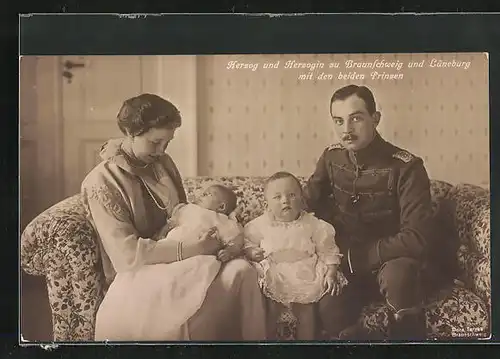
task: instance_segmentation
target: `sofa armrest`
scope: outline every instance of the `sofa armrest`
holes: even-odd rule
[[[96,242],[94,239],[95,233],[90,223],[86,218],[80,195],[75,195],[64,200],[56,204],[43,212],[30,222],[21,235],[21,246],[20,248],[22,268],[29,274],[36,275],[46,275],[48,271],[55,265],[54,261],[57,254],[68,256],[74,255],[74,251],[89,251],[90,257],[85,259],[95,263],[98,256],[98,250]]]
[[[76,195],[60,202],[48,209],[38,216],[26,227],[21,237],[21,266],[28,274],[37,275],[42,275],[46,277],[53,324],[54,340],[59,341],[77,341],[93,340],[95,320],[95,315],[104,295],[105,281],[94,229],[86,218],[85,211],[80,195]]]
[[[488,307],[491,307],[491,278],[490,259],[472,250],[467,246],[462,244],[458,251],[458,263],[462,273],[461,279],[465,285],[482,299]]]
[[[460,245],[457,255],[459,265],[462,271],[461,279],[465,285],[484,300],[486,304],[490,307],[491,303],[490,248],[491,239],[490,234],[490,192],[484,188],[468,184],[462,184],[455,186],[450,192],[448,197],[456,203],[456,214],[455,212],[457,230],[459,235]]]

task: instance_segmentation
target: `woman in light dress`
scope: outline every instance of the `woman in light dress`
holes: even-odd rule
[[[176,289],[171,286],[172,281],[169,275],[171,268],[181,261],[192,261],[194,265],[198,265],[197,259],[205,255],[216,255],[221,248],[221,242],[208,231],[203,233],[197,240],[186,241],[180,251],[176,241],[156,241],[152,239],[165,224],[174,207],[187,200],[180,175],[174,162],[165,152],[176,131],[181,126],[181,114],[171,102],[152,94],[142,94],[125,101],[118,115],[118,125],[125,137],[108,141],[101,149],[102,162],[89,173],[82,183],[82,192],[89,219],[95,228],[98,235],[106,278],[111,283],[97,314],[94,340],[127,341],[253,341],[266,339],[264,302],[258,285],[256,271],[245,259],[235,259],[225,262],[205,294],[196,300],[186,297],[186,308],[172,307],[163,298],[170,296]],[[184,293],[173,293],[180,297]]]

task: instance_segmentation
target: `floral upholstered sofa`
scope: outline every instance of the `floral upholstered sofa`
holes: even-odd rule
[[[93,341],[96,312],[104,295],[106,286],[95,233],[85,217],[80,195],[76,194],[49,208],[33,220],[23,231],[21,241],[21,264],[24,271],[32,275],[45,276],[52,315],[54,341]],[[446,339],[474,334],[478,337],[488,337],[490,330],[491,287],[490,282],[490,195],[489,190],[467,184],[454,186],[441,181],[432,181],[433,202],[436,206],[443,200],[454,203],[452,216],[458,237],[457,252],[460,274],[454,284],[442,289],[426,301],[428,339]],[[215,181],[234,187],[238,195],[243,224],[261,214],[263,209],[263,177],[222,177],[218,178],[196,177],[184,179],[184,185],[190,201],[207,184]],[[388,310],[383,303],[375,303],[364,309],[359,320],[369,329],[385,332],[388,320]]]

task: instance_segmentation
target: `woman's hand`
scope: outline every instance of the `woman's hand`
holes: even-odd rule
[[[211,227],[208,231],[204,232],[200,235],[198,244],[199,244],[201,250],[200,254],[207,255],[214,255],[223,247],[221,242],[218,237],[217,227]]]
[[[265,253],[263,249],[259,247],[254,247],[256,248],[249,248],[245,250],[245,254],[247,257],[249,259],[254,262],[261,262],[265,257]]]
[[[233,257],[231,252],[227,249],[226,248],[218,251],[217,255],[217,259],[223,263],[230,261],[232,258]]]

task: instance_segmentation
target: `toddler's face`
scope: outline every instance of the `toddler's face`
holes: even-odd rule
[[[270,211],[274,216],[276,220],[287,222],[297,219],[303,208],[302,192],[297,182],[292,177],[285,177],[273,181],[268,184],[265,194],[265,198]]]
[[[202,194],[199,198],[197,204],[204,208],[215,211],[220,212],[224,212],[227,206],[223,193],[215,187],[208,187]]]

